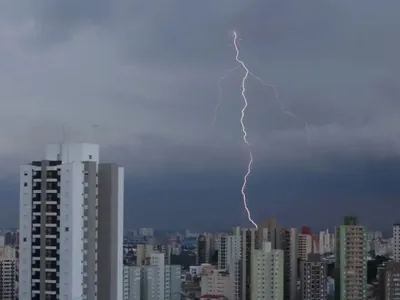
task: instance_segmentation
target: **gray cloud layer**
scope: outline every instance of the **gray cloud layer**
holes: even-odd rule
[[[242,1],[236,0],[204,1],[162,1],[94,0],[78,1],[22,0],[0,2],[0,143],[0,161],[6,178],[18,170],[18,164],[40,157],[44,143],[60,140],[62,128],[66,128],[68,141],[87,140],[99,142],[106,148],[104,158],[123,162],[132,176],[162,174],[176,170],[180,172],[242,172],[246,162],[238,119],[242,102],[240,98],[240,71],[233,72],[222,84],[223,97],[215,127],[210,131],[214,108],[218,100],[218,81],[225,72],[235,66],[231,32],[236,29],[240,35],[241,56],[255,74],[276,87],[285,108],[306,120],[310,127],[309,143],[303,124],[280,110],[272,89],[263,86],[252,77],[248,83],[248,96],[250,103],[246,120],[258,167],[291,167],[301,165],[320,172],[332,172],[332,158],[372,160],[394,159],[400,138],[398,130],[400,124],[399,43],[400,20],[398,14],[400,3],[393,1],[382,2],[369,0],[324,2],[315,0],[291,1]],[[262,190],[257,190],[256,203],[260,202]],[[231,181],[231,187],[234,191],[238,182]],[[347,173],[344,163],[342,172]]]

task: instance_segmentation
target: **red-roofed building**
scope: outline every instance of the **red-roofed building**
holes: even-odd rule
[[[311,235],[312,233],[311,229],[309,227],[303,226],[301,229],[301,234],[307,235]]]

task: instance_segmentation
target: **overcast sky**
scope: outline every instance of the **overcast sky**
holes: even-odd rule
[[[358,214],[368,226],[385,228],[398,219],[400,188],[396,181],[400,178],[400,73],[400,32],[400,1],[357,0],[353,1],[289,0],[204,0],[200,1],[172,0],[137,1],[133,0],[0,0],[0,163],[2,171],[0,179],[0,203],[8,209],[0,209],[0,226],[17,226],[19,165],[42,157],[46,143],[64,140],[97,142],[103,146],[102,159],[117,162],[126,166],[126,225],[172,228],[209,228],[235,225],[250,226],[243,213],[240,189],[248,158],[243,142],[239,119],[242,105],[240,81],[244,74],[243,69],[227,72],[237,66],[232,40],[233,29],[239,33],[241,58],[253,73],[278,89],[280,103],[276,98],[273,89],[252,78],[247,81],[248,108],[245,120],[255,160],[248,187],[249,203],[255,219],[274,216],[285,226],[309,225],[318,228],[336,225],[346,213]],[[221,99],[213,128],[214,108]],[[282,107],[299,117],[295,118],[282,111]],[[308,132],[301,119],[309,124]]]

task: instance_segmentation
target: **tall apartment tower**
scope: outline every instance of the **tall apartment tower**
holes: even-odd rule
[[[112,235],[117,235],[117,240],[111,238],[109,243],[116,242],[122,234],[120,226],[112,227],[101,223],[107,219],[115,223],[115,215],[112,211],[107,214],[99,206],[99,186],[102,176],[99,172],[99,145],[82,143],[80,144],[56,144],[47,146],[45,159],[21,167],[20,180],[20,242],[19,293],[21,299],[43,300],[54,299],[98,299],[98,282],[116,267],[121,267],[120,275],[114,275],[121,281],[119,293],[113,294],[117,300],[122,299],[122,260],[115,255],[103,255],[103,251],[110,252],[112,247],[122,247],[122,239],[120,244],[105,246],[107,239]],[[111,269],[105,270],[98,270],[99,255],[113,261],[101,263],[112,265]],[[109,290],[118,290],[114,286],[114,281],[108,281]],[[119,223],[123,221],[122,206],[117,206],[120,212]],[[98,237],[104,235],[101,249],[98,244]],[[115,198],[111,196],[104,196],[109,200]],[[118,197],[121,202],[122,193]],[[123,189],[120,181],[119,188]]]
[[[230,275],[232,294],[233,300],[242,300],[241,295],[241,291],[242,271],[241,267],[242,263],[242,247],[241,228],[237,227],[233,229],[233,233],[226,237],[226,254],[221,262],[224,262]]]
[[[298,257],[300,260],[305,261],[308,259],[308,255],[313,252],[313,244],[312,235],[310,234],[306,234],[300,233],[298,237]]]
[[[301,293],[301,300],[327,300],[327,263],[322,261],[320,254],[309,254],[307,260],[300,262],[300,271]]]
[[[400,262],[400,223],[397,223],[393,225],[393,260],[397,262]]]
[[[143,282],[142,286],[143,288],[142,299],[161,300],[181,300],[181,267],[178,265],[165,265],[165,253],[157,253],[155,252],[150,255],[150,259],[148,265],[142,266],[142,270],[143,274],[142,278]]]
[[[218,243],[217,247],[218,251],[218,269],[226,270],[228,269],[228,265],[227,256],[228,255],[227,251],[229,236],[224,234],[218,237]]]
[[[206,263],[210,263],[211,259],[212,240],[212,236],[209,234],[201,234],[197,239],[197,247],[196,264],[199,265]]]
[[[284,257],[283,250],[273,250],[270,242],[264,242],[261,250],[253,250],[252,264],[251,295],[251,300],[262,300],[266,299],[275,300],[284,300]]]
[[[144,299],[154,299],[161,300],[165,298],[165,291],[166,293],[165,286],[166,281],[165,278],[165,259],[164,254],[160,253],[151,253],[150,258],[149,264],[143,268],[144,274],[144,283],[143,285]]]
[[[142,290],[141,292],[142,280],[142,267],[140,266],[125,266],[123,267],[124,277],[124,285],[123,283],[124,290],[123,295],[123,300],[141,300],[141,296]]]
[[[298,233],[296,228],[290,228],[288,229],[283,229],[281,239],[282,237],[282,249],[284,252],[284,280],[285,278],[284,287],[284,300],[296,300],[297,298],[297,264],[298,252],[297,254],[298,246]]]
[[[241,229],[241,245],[242,243],[241,250],[241,270],[240,275],[241,279],[240,294],[241,295],[240,300],[251,300],[251,282],[252,266],[251,262],[253,250],[260,249],[260,240],[258,237],[258,231],[254,228],[250,229]]]
[[[342,225],[336,229],[336,241],[335,282],[335,300],[367,300],[367,235],[364,226],[358,224],[356,217],[350,216],[344,218],[344,225]]]

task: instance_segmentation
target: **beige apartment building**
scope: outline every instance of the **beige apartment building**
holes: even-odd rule
[[[229,274],[226,270],[216,269],[211,266],[203,268],[201,276],[201,280],[200,284],[201,290],[201,295],[202,299],[209,298],[214,298],[218,297],[221,298],[225,297],[228,299],[233,299],[233,291],[231,282]]]
[[[299,234],[298,241],[298,258],[302,260],[302,261],[306,261],[308,258],[308,256],[311,252],[312,254],[313,245],[312,236],[309,234]]]
[[[367,236],[365,227],[358,224],[356,217],[350,216],[344,218],[344,224],[337,228],[336,233],[336,254],[335,271],[336,275],[335,286],[335,300],[367,300]]]

